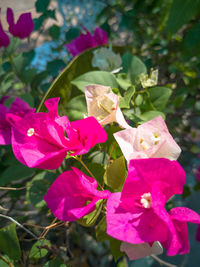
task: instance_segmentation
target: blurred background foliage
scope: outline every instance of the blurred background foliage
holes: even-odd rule
[[[150,118],[152,114],[145,114],[146,110],[154,111],[153,116],[159,112],[165,113],[167,125],[172,135],[176,139],[183,151],[179,160],[187,174],[187,182],[185,186],[183,195],[171,200],[169,206],[185,204],[199,211],[200,184],[195,178],[195,170],[199,164],[200,142],[200,6],[200,0],[142,0],[72,1],[58,0],[55,8],[50,7],[51,0],[37,0],[35,4],[36,11],[39,15],[34,19],[34,37],[30,37],[27,43],[20,43],[19,39],[13,38],[9,47],[3,50],[0,60],[0,96],[9,95],[22,97],[31,107],[37,106],[39,111],[44,110],[43,102],[47,98],[61,96],[60,113],[66,112],[70,119],[79,119],[86,110],[83,94],[84,82],[97,82],[98,68],[92,66],[91,61],[93,54],[93,50],[87,51],[79,56],[72,59],[64,45],[79,35],[83,26],[92,31],[98,26],[106,31],[114,51],[121,54],[123,70],[115,76],[111,73],[102,75],[105,85],[109,85],[122,95],[126,101],[121,103],[125,115],[132,121],[133,125]],[[93,228],[84,228],[79,224],[60,224],[58,228],[51,230],[47,228],[42,229],[33,225],[45,226],[55,222],[53,217],[48,210],[43,198],[52,182],[62,170],[68,168],[72,165],[80,167],[79,163],[75,163],[72,158],[65,161],[60,169],[50,172],[27,168],[19,163],[12,154],[11,148],[2,146],[0,152],[0,186],[17,188],[26,187],[20,190],[0,190],[0,213],[2,214],[0,222],[0,266],[42,266],[46,267],[81,266],[129,266],[133,267],[148,266],[161,266],[150,257],[130,262],[125,258],[114,257],[119,250],[117,242],[110,240],[98,244],[95,240],[95,232]],[[149,89],[148,97],[140,92],[134,76],[139,67],[149,73],[151,68],[159,70],[158,85],[161,98],[163,86],[168,88],[168,93],[159,101],[153,88]],[[110,148],[107,143],[96,151],[92,150],[85,158],[89,168],[101,179],[104,172],[103,166],[108,159],[112,143],[112,133],[119,130],[115,125],[108,129]],[[199,252],[200,246],[195,240],[195,226],[191,226],[190,231],[191,254],[169,258],[164,254],[160,257],[179,266],[199,266]],[[22,225],[33,231],[35,235],[46,238],[37,241],[21,228],[13,224],[8,225],[8,220],[5,216],[13,217]],[[64,19],[63,23],[58,25],[56,16],[59,10]],[[88,6],[90,12],[79,18],[82,9]],[[116,149],[113,154],[114,159],[120,158],[122,152]],[[39,46],[38,41],[41,35],[44,39],[43,44]],[[49,18],[54,22],[47,27]],[[75,26],[72,21],[75,16],[76,20]],[[109,254],[109,245],[113,256]],[[49,50],[48,54],[41,52]],[[135,103],[130,103],[133,98]],[[138,116],[135,111],[139,110]],[[134,88],[129,85],[134,84]]]

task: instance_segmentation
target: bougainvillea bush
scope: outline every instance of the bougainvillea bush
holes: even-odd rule
[[[192,68],[185,63],[180,75],[171,62],[175,55],[170,55],[163,68],[166,54],[161,52],[160,58],[152,53],[151,65],[149,61],[150,53],[154,43],[150,43],[149,38],[154,30],[154,25],[149,26],[144,35],[147,48],[138,48],[139,39],[137,35],[140,30],[135,21],[136,10],[141,26],[144,22],[140,12],[156,14],[156,8],[165,11],[165,20],[159,25],[171,31],[173,41],[165,41],[165,46],[170,49],[171,42],[180,42],[178,33],[172,31],[170,19],[179,0],[175,0],[166,7],[150,1],[140,5],[137,1],[120,1],[116,6],[112,3],[105,6],[107,19],[121,15],[121,22],[116,33],[116,25],[106,21],[102,12],[97,19],[99,26],[90,31],[82,25],[68,29],[65,37],[61,36],[59,27],[55,24],[47,30],[53,41],[62,40],[55,49],[58,54],[64,48],[69,60],[55,59],[46,63],[46,70],[39,70],[32,65],[38,37],[33,37],[32,33],[41,35],[46,19],[51,18],[56,19],[55,10],[49,9],[49,2],[37,0],[36,11],[41,13],[40,17],[33,20],[30,13],[22,13],[17,21],[12,10],[8,6],[7,13],[8,31],[0,24],[1,67],[0,131],[1,158],[0,163],[0,266],[136,266],[191,266],[198,266],[199,232],[200,222],[198,192],[199,188],[198,143],[197,129],[195,124],[191,132],[191,108],[184,101],[191,99],[198,111],[198,95],[186,92],[186,86],[192,83],[191,75],[185,73],[185,68]],[[130,34],[130,21],[135,27],[135,44],[128,41],[120,46],[115,35],[120,35],[121,28],[125,28],[127,39]],[[27,39],[29,51],[21,52],[20,39]],[[163,40],[162,30],[160,29],[151,42]],[[175,77],[183,74],[184,86],[174,81]],[[182,21],[180,17],[177,23],[186,27],[189,19]],[[165,73],[168,66],[172,70],[171,74]],[[149,15],[147,21],[157,22]],[[129,9],[124,10],[124,3]],[[183,55],[188,55],[183,48]]]

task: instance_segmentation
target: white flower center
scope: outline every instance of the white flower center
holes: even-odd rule
[[[141,200],[140,201],[143,207],[146,208],[151,208],[152,204],[152,199],[150,191],[149,193],[145,193],[141,196]]]
[[[152,139],[154,143],[154,145],[157,145],[159,142],[161,138],[159,133],[154,133],[152,137]]]
[[[140,142],[140,147],[141,145],[142,150],[145,150],[149,148],[149,146],[147,142],[146,143],[142,137],[139,142]]]
[[[27,132],[27,136],[31,137],[32,136],[33,136],[35,132],[34,128],[29,128]]]

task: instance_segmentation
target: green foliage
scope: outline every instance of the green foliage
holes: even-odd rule
[[[83,119],[84,115],[87,115],[87,111],[86,104],[85,96],[84,95],[80,95],[80,96],[75,97],[70,100],[67,104],[65,108],[66,108],[66,111],[70,120],[76,120]]]
[[[104,216],[98,224],[96,228],[96,235],[97,241],[101,242],[107,240],[109,240],[111,253],[116,261],[124,255],[124,253],[120,251],[121,240],[114,239],[114,238],[108,235],[107,236],[106,229],[106,217]]]
[[[47,240],[44,239],[42,240],[43,239],[36,241],[32,247],[29,254],[29,258],[33,260],[37,260],[46,256],[48,252],[48,248],[51,248],[51,243]]]
[[[0,228],[0,251],[8,255],[9,257],[10,258],[14,260],[19,260],[21,256],[21,250],[20,246],[16,232],[16,224],[14,223],[11,224],[2,228]]]
[[[50,27],[48,31],[49,31],[49,34],[53,40],[55,40],[59,39],[60,33],[60,27],[56,25],[54,25]]]
[[[172,34],[176,33],[182,26],[190,20],[197,14],[199,13],[200,9],[200,1],[198,0],[193,0],[192,2],[189,0],[183,0],[185,1],[179,0],[174,0],[171,7],[166,25],[166,30]]]
[[[162,111],[165,107],[172,93],[172,90],[170,88],[164,87],[153,87],[148,89],[150,100],[155,108],[159,111]]]
[[[73,80],[72,81],[71,83],[77,87],[77,88],[83,92],[85,91],[85,86],[92,84],[98,84],[102,85],[109,86],[112,88],[117,88],[118,86],[115,76],[112,73],[104,71],[90,71],[92,72],[88,72],[80,76]]]
[[[47,262],[42,266],[44,267],[66,267],[66,265],[59,259],[55,259],[51,260]]]
[[[120,97],[119,103],[119,107],[122,108],[128,108],[126,109],[130,108],[130,102],[135,92],[135,88],[134,86],[130,86],[125,92],[123,97]]]
[[[126,169],[125,160],[124,156],[121,156],[121,157],[115,160],[110,164],[108,166],[104,175],[104,179],[105,183],[106,184],[113,189],[118,190],[122,187],[125,181],[127,172]]]
[[[90,227],[94,225],[96,222],[101,212],[103,205],[103,200],[99,200],[96,204],[96,209],[90,213],[86,215],[78,220],[76,221],[80,224],[86,227]]]
[[[37,13],[38,12],[42,12],[42,13],[46,11],[48,6],[50,2],[50,0],[37,0],[35,4],[36,8]]]
[[[120,73],[116,75],[116,78],[117,82],[122,89],[126,90],[132,85],[130,79],[129,79],[127,74],[125,73]]]
[[[141,120],[142,119],[145,123],[145,121],[153,120],[152,119],[160,115],[165,121],[165,114],[159,111],[152,111],[154,110],[145,112],[139,116]]]
[[[13,181],[24,179],[25,179],[32,176],[34,174],[35,170],[27,167],[28,166],[23,165],[20,163],[15,163],[17,164],[13,164],[7,168],[2,172],[0,181],[0,185],[3,186],[7,185]]]
[[[43,104],[46,99],[54,97],[60,97],[60,104],[63,108],[66,107],[67,103],[70,99],[72,87],[71,81],[75,78],[84,73],[91,70],[92,68],[90,61],[91,63],[92,54],[92,50],[90,50],[83,53],[78,57],[75,57],[65,68],[59,75],[52,84],[49,89],[46,93],[42,100],[38,109],[38,111],[45,111],[45,108]]]
[[[40,209],[47,205],[43,199],[43,198],[51,184],[54,180],[56,175],[53,173],[43,171],[38,174],[29,182],[27,184],[26,201],[30,204],[34,205],[37,209]]]
[[[66,41],[69,42],[76,38],[80,35],[80,29],[76,27],[72,27],[66,32],[65,37],[66,35]]]
[[[145,65],[138,57],[131,54],[131,53],[128,52],[124,54],[122,58],[123,62],[123,70],[127,72],[129,78],[134,85],[139,82],[139,75],[147,72],[147,69]]]

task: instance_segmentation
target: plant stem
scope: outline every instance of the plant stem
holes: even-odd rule
[[[11,267],[14,267],[14,265],[1,255],[0,254],[0,259],[4,261],[5,263]]]
[[[17,188],[7,187],[0,187],[0,190],[12,190],[16,191],[26,189],[26,186]]]
[[[12,217],[1,214],[0,213],[0,217],[2,217],[9,220],[13,222],[29,234],[35,239],[38,239],[38,237],[22,225],[14,219]]]
[[[82,160],[81,157],[75,156],[72,157],[74,158],[82,164],[82,165],[87,171],[91,176],[91,177],[97,181],[92,173],[85,164]],[[105,189],[98,183],[99,187],[103,190]]]
[[[154,255],[151,255],[152,258],[159,263],[161,264],[159,265],[163,265],[169,267],[177,267],[177,265],[174,265],[167,262]]]

